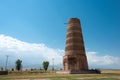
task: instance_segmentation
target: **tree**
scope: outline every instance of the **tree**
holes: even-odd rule
[[[43,67],[45,71],[48,69],[49,63],[48,61],[44,61],[43,63]]]
[[[12,68],[11,71],[14,71],[14,68]]]
[[[1,71],[3,71],[3,67],[1,67]]]
[[[16,70],[18,70],[18,71],[22,69],[22,60],[18,59],[17,61],[16,59]]]

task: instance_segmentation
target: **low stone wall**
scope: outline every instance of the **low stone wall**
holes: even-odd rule
[[[87,70],[85,71],[74,72],[68,71],[58,71],[55,73],[62,74],[101,74],[101,71],[99,70]]]
[[[98,70],[89,70],[87,71],[74,72],[70,72],[70,74],[100,74],[102,73]]]
[[[0,75],[7,75],[8,73],[8,71],[0,71]]]

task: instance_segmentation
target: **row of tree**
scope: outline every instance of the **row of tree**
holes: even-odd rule
[[[22,69],[22,60],[18,59],[16,62],[16,70],[18,70],[18,71]],[[47,61],[43,61],[43,64],[42,64],[45,71],[47,71],[49,64],[49,62]]]
[[[22,60],[18,59],[17,61],[16,59],[15,65],[15,69],[19,71],[22,70],[22,66],[23,68],[22,64]],[[43,68],[46,72],[47,71],[49,64],[49,62],[47,61],[43,61],[42,66],[43,64]],[[3,67],[2,66],[1,71],[3,71]],[[12,68],[12,71],[14,71],[14,68]]]

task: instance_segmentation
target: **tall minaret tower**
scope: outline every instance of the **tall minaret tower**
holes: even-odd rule
[[[83,37],[82,32],[80,21],[78,18],[70,18],[68,22],[68,24],[66,36],[66,40],[65,55],[63,57],[63,70],[66,71],[75,72],[79,72],[84,70],[88,70],[88,66],[87,59],[85,52]]]

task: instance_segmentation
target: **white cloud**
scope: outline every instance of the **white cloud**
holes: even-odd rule
[[[18,58],[22,59],[24,65],[35,65],[40,66],[42,63],[42,61],[46,60],[50,61],[50,64],[52,64],[52,58],[54,58],[54,61],[55,65],[62,64],[62,58],[64,54],[64,50],[59,49],[55,49],[48,47],[44,44],[42,43],[38,44],[34,43],[30,43],[22,41],[19,40],[9,36],[3,35],[1,33],[0,38],[0,65],[4,66],[5,64],[5,55],[9,55],[10,57],[9,56],[9,61],[8,65],[12,67],[14,66],[12,65],[15,65],[16,58],[17,60]],[[101,56],[96,52],[87,52],[87,56],[89,65],[91,67],[97,68],[96,67],[102,68],[106,67],[107,68],[119,68],[120,66],[119,62],[120,58],[118,57],[116,57],[108,55]]]
[[[64,51],[63,50],[57,49],[53,49],[48,47],[44,44],[40,44],[30,43],[24,42],[14,38],[10,37],[11,36],[0,35],[0,55],[1,59],[0,59],[2,62],[6,62],[4,60],[6,59],[1,57],[5,57],[5,55],[9,55],[10,56],[9,59],[14,65],[15,59],[18,59],[19,58],[23,60],[23,63],[28,64],[39,64],[39,66],[42,62],[42,61],[46,60],[50,61],[50,65],[52,63],[52,59],[53,57],[55,61],[54,62],[56,65],[62,63],[62,55],[60,55],[64,53]]]
[[[101,56],[96,52],[87,52],[88,63],[93,66],[92,67],[94,66],[95,69],[95,67],[100,68],[120,68],[120,63],[119,65],[120,58],[118,57],[116,57],[108,55]]]

